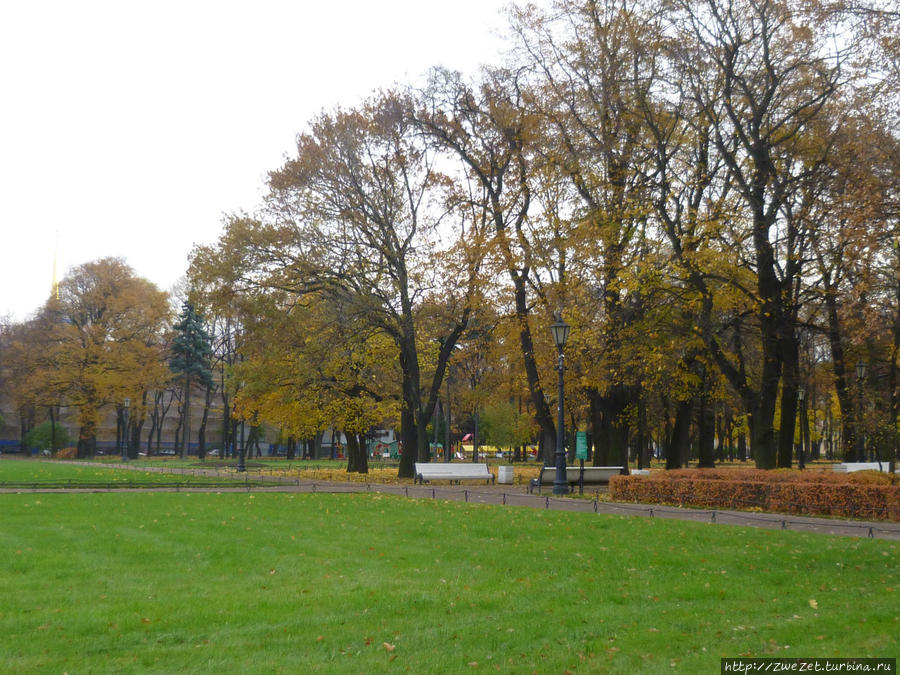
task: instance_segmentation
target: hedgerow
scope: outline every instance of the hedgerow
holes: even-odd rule
[[[887,474],[869,471],[845,474],[783,470],[773,471],[751,469],[731,470],[689,469],[654,473],[648,476],[614,476],[610,482],[610,498],[617,501],[642,502],[729,509],[767,511],[783,513],[832,516],[900,521],[900,485],[893,484],[895,479]]]

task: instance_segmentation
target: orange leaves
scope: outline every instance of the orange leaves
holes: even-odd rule
[[[845,475],[787,471],[775,472],[751,469],[741,470],[678,470],[644,476],[614,476],[610,482],[610,497],[614,500],[793,513],[855,517],[900,521],[900,486],[864,482],[858,478]]]

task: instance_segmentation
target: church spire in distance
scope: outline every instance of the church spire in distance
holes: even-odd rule
[[[58,251],[59,241],[59,233],[57,229],[54,253],[52,274],[51,297],[58,301],[59,299],[59,294],[57,270]]]

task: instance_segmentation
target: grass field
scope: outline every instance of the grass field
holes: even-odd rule
[[[0,487],[15,485],[30,486],[52,485],[59,487],[70,485],[75,486],[92,485],[116,487],[126,487],[152,484],[156,485],[173,484],[225,484],[228,479],[212,476],[197,476],[156,472],[135,471],[136,464],[132,464],[132,469],[120,469],[106,465],[101,466],[90,462],[78,464],[49,460],[27,459],[11,459],[7,458],[0,461]],[[243,484],[243,477],[235,476],[232,482],[236,485]]]
[[[0,659],[4,672],[332,672],[456,673],[461,672],[719,672],[719,657],[749,656],[892,657],[900,653],[900,572],[897,543],[650,519],[633,519],[369,495],[127,493],[0,495]]]

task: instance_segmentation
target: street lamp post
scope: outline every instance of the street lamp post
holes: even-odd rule
[[[123,433],[122,456],[122,461],[127,463],[128,457],[128,429],[130,406],[130,398],[126,397],[123,402]]]
[[[240,440],[238,464],[236,468],[237,472],[246,472],[245,459],[245,435],[244,420],[241,420],[240,427],[240,432],[241,436]]]
[[[801,386],[797,389],[799,424],[799,440],[798,463],[798,467],[801,471],[805,468],[804,457],[804,426],[803,422],[804,410],[804,405],[806,394],[805,388]]]
[[[857,461],[861,462],[865,461],[865,450],[863,438],[863,382],[866,372],[866,364],[860,359],[856,365],[856,373],[858,385],[858,416],[856,448]]]
[[[564,356],[563,351],[569,335],[570,327],[562,319],[562,313],[558,313],[556,322],[550,328],[558,353],[558,417],[556,452],[555,456],[556,462],[556,468],[553,489],[553,494],[560,495],[569,493],[566,472],[565,436],[564,423]]]

